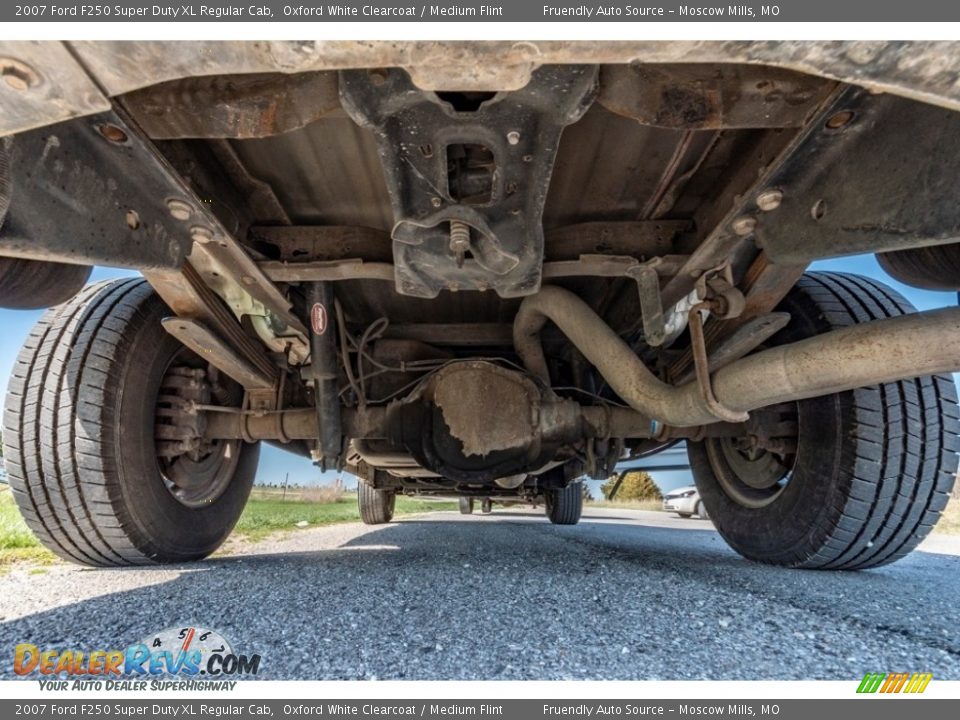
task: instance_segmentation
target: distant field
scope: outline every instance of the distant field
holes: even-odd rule
[[[662,501],[658,500],[626,501],[609,501],[602,500],[598,501],[587,501],[587,507],[611,508],[620,508],[640,510],[655,511],[662,510]]]
[[[300,530],[296,524],[305,521],[311,527],[347,522],[359,521],[355,493],[346,493],[331,502],[311,500],[321,489],[288,489],[285,499],[281,489],[256,488],[234,531],[233,537],[252,540],[259,540],[275,532]],[[53,554],[41,547],[20,516],[8,487],[0,485],[0,573],[12,563],[24,561],[41,564],[57,561]],[[398,497],[396,507],[396,515],[458,509],[456,502],[427,500]],[[960,500],[954,499],[947,507],[935,531],[944,534],[960,534]],[[587,507],[623,508],[647,510],[660,510],[661,504],[656,501],[628,502],[599,502],[587,502]]]
[[[305,521],[312,527],[337,523],[359,521],[356,497],[354,493],[338,493],[340,497],[331,502],[325,500],[333,499],[321,491],[325,488],[317,488],[288,490],[284,500],[282,490],[269,488],[256,488],[231,537],[258,540],[274,532],[299,530],[297,523]],[[0,572],[12,563],[23,561],[46,563],[56,561],[56,557],[41,546],[23,521],[8,486],[0,485]],[[396,515],[457,509],[456,502],[423,500],[398,497],[396,505]]]
[[[256,488],[233,533],[247,538],[258,539],[276,531],[297,529],[297,522],[307,521],[310,526],[328,525],[333,523],[359,521],[356,494],[347,492],[333,502],[327,501],[318,502],[309,500],[318,489],[288,490],[285,500],[281,489],[265,488]],[[395,514],[399,515],[444,510],[456,510],[458,505],[453,502],[415,499],[399,496],[396,502]]]

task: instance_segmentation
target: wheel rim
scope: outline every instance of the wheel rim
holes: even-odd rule
[[[192,362],[180,352],[169,364],[160,385],[155,412],[155,440],[157,465],[167,491],[181,504],[191,508],[201,508],[214,502],[224,493],[234,476],[239,462],[241,440],[208,440],[202,437],[202,413],[193,409],[192,404],[209,404],[211,391],[207,369],[198,361]]]
[[[188,507],[196,508],[208,505],[220,497],[229,485],[235,472],[239,455],[239,441],[217,441],[212,448],[197,460],[187,455],[172,459],[158,458],[161,473],[167,490],[182,504]]]
[[[759,508],[769,505],[782,495],[790,481],[796,460],[799,434],[798,417],[796,402],[761,410],[752,417],[749,429],[770,428],[772,433],[750,433],[744,436],[715,438],[706,440],[707,455],[721,489],[733,501],[747,508]]]

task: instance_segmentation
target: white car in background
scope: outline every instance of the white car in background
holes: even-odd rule
[[[667,512],[676,512],[681,518],[689,518],[696,515],[702,519],[709,519],[708,513],[702,502],[698,491],[695,486],[685,486],[675,489],[663,496],[663,510]]]

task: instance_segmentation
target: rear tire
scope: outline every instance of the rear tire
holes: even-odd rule
[[[38,309],[46,308],[69,300],[81,290],[87,282],[92,272],[92,266],[76,265],[9,257],[0,257],[0,307],[19,310]]]
[[[459,500],[459,510],[460,514],[469,515],[473,513],[474,509],[474,499],[472,498],[461,497]]]
[[[25,521],[41,542],[58,556],[85,565],[108,566],[190,561],[207,556],[223,543],[242,512],[256,472],[259,447],[234,441],[216,495],[200,506],[191,507],[177,499],[159,465],[154,438],[155,414],[162,382],[173,358],[182,356],[185,348],[163,330],[159,320],[171,313],[144,280],[130,279],[89,286],[69,303],[49,310],[32,330],[17,359],[9,385],[4,416],[4,451],[10,486]]]
[[[556,490],[546,490],[545,498],[546,513],[552,524],[562,525],[574,525],[578,523],[581,517],[583,504],[583,491],[581,482],[572,482],[564,488]]]
[[[960,287],[960,243],[925,247],[890,252],[875,255],[878,263],[889,275],[909,286],[934,291],[957,291]]]
[[[958,433],[960,426],[956,388],[950,375],[911,379],[800,401],[792,409],[778,406],[778,427],[793,427],[794,438],[779,447],[796,447],[793,455],[767,457],[753,449],[742,457],[721,438],[687,445],[695,482],[718,531],[733,549],[750,559],[787,567],[849,570],[876,567],[904,557],[924,539],[936,523],[949,498],[958,466]],[[833,273],[805,274],[780,308],[791,313],[791,323],[772,340],[774,345],[792,342],[837,328],[914,311],[911,305],[895,291],[866,277]]]
[[[392,519],[394,514],[396,495],[395,491],[377,489],[361,481],[358,485],[358,507],[362,522],[368,525],[375,525],[389,523]]]

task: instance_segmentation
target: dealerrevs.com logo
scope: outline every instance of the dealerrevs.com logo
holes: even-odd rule
[[[234,678],[258,675],[262,657],[258,654],[241,654],[234,652],[229,642],[218,632],[198,627],[169,627],[123,649],[40,649],[36,644],[22,643],[15,646],[13,668],[16,675],[40,680],[42,689],[54,690],[75,689],[139,690],[154,689],[232,689],[236,682]],[[184,678],[180,680],[161,680],[171,676]]]

